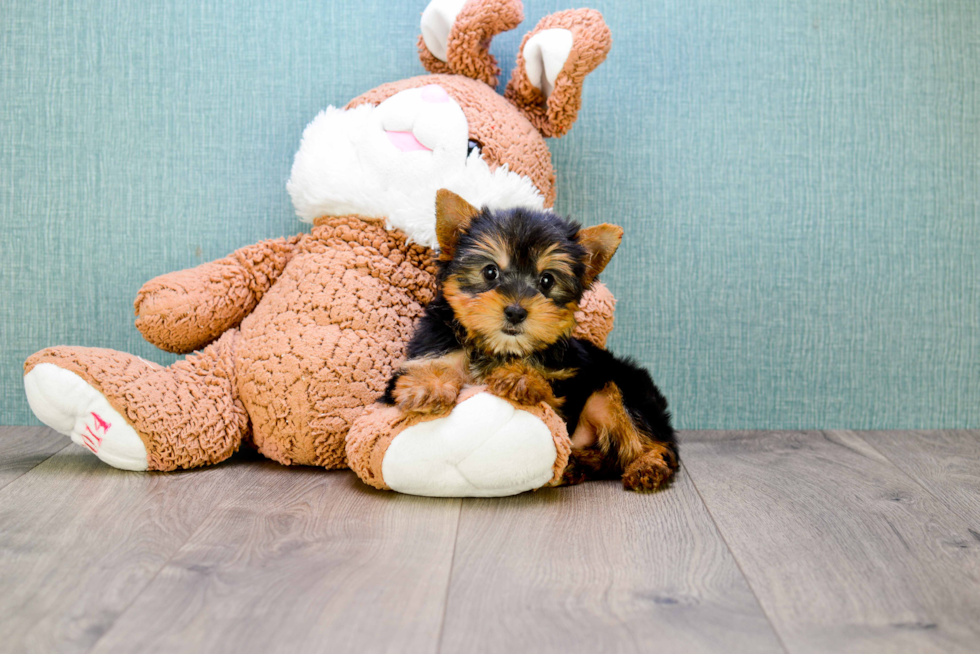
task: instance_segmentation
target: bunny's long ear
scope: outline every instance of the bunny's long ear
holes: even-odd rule
[[[418,41],[420,58],[424,67],[431,73],[459,74],[481,81],[495,88],[500,71],[495,58],[489,52],[490,42],[495,35],[515,28],[523,19],[523,8],[521,0],[432,0],[423,12],[421,20],[421,35]]]
[[[534,29],[524,37],[513,73],[505,91],[505,97],[518,107],[545,137],[559,137],[567,133],[576,119],[581,105],[582,88],[585,77],[605,60],[611,46],[611,34],[600,12],[590,9],[578,9],[554,13],[542,19]]]

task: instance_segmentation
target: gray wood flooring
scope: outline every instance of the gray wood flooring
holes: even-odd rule
[[[0,653],[12,652],[422,652],[654,652],[659,653],[980,652],[980,431],[854,432],[682,432],[683,467],[671,488],[651,495],[627,493],[611,481],[490,500],[419,498],[371,490],[349,473],[285,467],[245,454],[210,469],[170,474],[127,473],[100,464],[91,454],[43,427],[0,427]]]

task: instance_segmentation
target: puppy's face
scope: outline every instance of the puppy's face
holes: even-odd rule
[[[618,227],[607,225],[581,230],[578,225],[551,214],[521,208],[494,212],[478,211],[454,195],[456,205],[441,210],[437,201],[437,230],[440,236],[443,293],[470,337],[495,354],[525,356],[542,349],[571,334],[576,324],[574,316],[583,293],[608,261],[618,245],[622,232]]]

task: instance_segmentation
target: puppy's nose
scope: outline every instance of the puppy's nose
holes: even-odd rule
[[[527,310],[518,304],[512,304],[504,309],[504,313],[507,320],[512,324],[516,325],[524,321],[527,316]]]

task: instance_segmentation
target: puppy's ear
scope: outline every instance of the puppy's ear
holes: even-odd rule
[[[587,288],[607,265],[619,246],[623,235],[623,229],[617,226],[609,224],[601,224],[596,226],[582,229],[577,233],[576,240],[587,250],[586,271],[584,282]]]
[[[436,195],[436,234],[440,249],[442,258],[452,258],[460,235],[468,228],[471,221],[480,211],[458,195],[446,189],[440,189]]]

